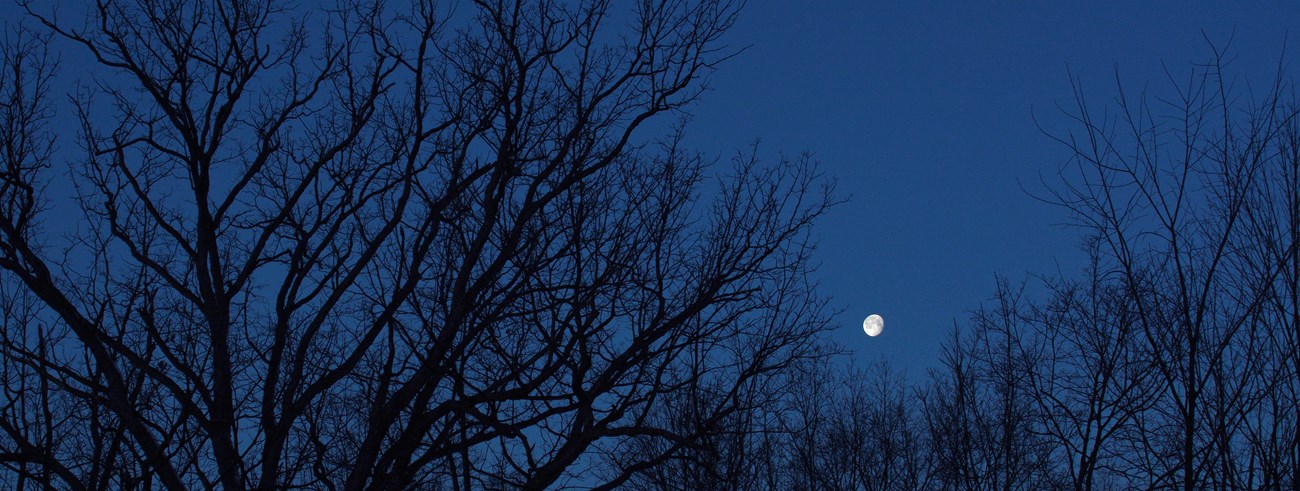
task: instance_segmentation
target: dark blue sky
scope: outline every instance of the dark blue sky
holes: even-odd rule
[[[834,339],[852,351],[861,364],[884,354],[918,381],[925,368],[936,366],[939,346],[953,325],[993,292],[995,273],[1020,281],[1032,273],[1073,272],[1082,267],[1078,231],[1060,226],[1069,219],[1061,210],[1034,200],[1024,190],[1041,191],[1040,177],[1051,181],[1069,153],[1039,132],[1030,115],[1052,130],[1069,127],[1055,103],[1072,103],[1068,66],[1097,105],[1113,100],[1116,68],[1132,90],[1168,88],[1162,65],[1180,77],[1211,54],[1202,32],[1221,45],[1232,39],[1233,73],[1256,80],[1270,80],[1284,44],[1290,46],[1292,65],[1300,66],[1300,4],[1277,2],[1212,3],[1208,2],[915,2],[750,0],[730,38],[732,45],[750,47],[712,76],[711,89],[694,108],[688,143],[725,159],[760,138],[764,157],[811,151],[850,199],[819,224],[822,289],[842,309]],[[861,331],[861,320],[872,311],[885,315],[885,335],[868,339]],[[0,16],[19,15],[12,2],[3,2]],[[78,64],[79,54],[62,53],[65,68]]]
[[[852,199],[820,223],[823,290],[844,310],[835,337],[863,362],[884,354],[916,379],[936,363],[940,343],[954,324],[993,293],[995,272],[1020,281],[1032,273],[1075,272],[1082,266],[1078,230],[1059,226],[1069,220],[1063,211],[1035,200],[1022,189],[1041,191],[1040,176],[1051,181],[1070,153],[1040,133],[1030,114],[1050,129],[1069,128],[1056,103],[1072,104],[1068,67],[1096,105],[1114,100],[1116,67],[1129,90],[1158,92],[1170,87],[1161,64],[1184,81],[1194,61],[1205,61],[1212,54],[1201,32],[1220,45],[1231,40],[1232,72],[1255,81],[1270,81],[1284,45],[1290,45],[1290,66],[1300,62],[1300,4],[1276,2],[1108,2],[904,2],[751,0],[731,36],[733,44],[751,47],[716,73],[711,90],[696,107],[689,133],[694,145],[724,156],[760,137],[765,156],[811,151]],[[886,333],[877,339],[863,336],[860,321],[872,311],[885,315]]]

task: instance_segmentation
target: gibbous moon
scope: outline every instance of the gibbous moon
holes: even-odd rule
[[[864,331],[868,336],[873,337],[880,335],[882,333],[884,325],[884,320],[879,314],[870,314],[863,322],[863,327]]]

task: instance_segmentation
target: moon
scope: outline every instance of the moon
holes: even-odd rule
[[[870,314],[863,322],[863,330],[868,336],[873,337],[880,335],[882,333],[884,325],[884,320],[879,314]]]

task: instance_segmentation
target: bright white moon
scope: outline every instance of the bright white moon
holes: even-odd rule
[[[880,335],[882,333],[884,325],[884,320],[879,314],[871,314],[863,321],[863,329],[868,336],[873,337]]]

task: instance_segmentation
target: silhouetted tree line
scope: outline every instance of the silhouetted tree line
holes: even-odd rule
[[[1120,83],[1113,102],[1096,108],[1076,86],[1074,104],[1065,109],[1071,128],[1052,135],[1073,154],[1045,200],[1063,207],[1083,233],[1084,267],[1017,284],[999,277],[994,295],[945,341],[940,366],[919,382],[907,383],[882,362],[860,373],[839,374],[836,365],[814,367],[782,409],[762,413],[761,424],[736,421],[736,437],[695,452],[699,457],[640,479],[644,489],[995,490],[1300,490],[1300,127],[1300,101],[1283,64],[1271,80],[1232,77],[1222,52],[1211,48],[1212,57],[1156,95],[1127,93]],[[762,425],[771,420],[783,431],[771,433]]]
[[[645,479],[646,489],[1007,490],[1300,490],[1300,206],[1300,101],[1284,64],[1270,80],[1234,78],[1221,51],[1211,48],[1211,58],[1154,95],[1129,93],[1118,83],[1114,102],[1097,107],[1076,87],[1074,104],[1065,109],[1070,129],[1050,134],[1073,154],[1045,200],[1062,207],[1083,234],[1087,262],[1078,269],[1017,284],[999,277],[994,295],[944,342],[940,366],[919,382],[908,383],[881,363],[860,373],[839,374],[834,365],[814,368],[776,417],[782,432],[769,433],[761,426],[738,424],[734,427],[757,448],[780,448],[775,453],[742,452],[746,447],[730,440],[701,454],[748,455],[748,464],[700,459]]]
[[[0,59],[0,482],[5,489],[804,489],[809,490],[1300,489],[1300,256],[1300,106],[1283,69],[1263,86],[1226,75],[1221,53],[1158,96],[1126,94],[1099,110],[1076,91],[1071,130],[1055,136],[1074,153],[1051,197],[1085,232],[1086,268],[1019,284],[999,279],[995,296],[945,342],[940,368],[913,382],[881,362],[846,373],[820,335],[832,325],[812,280],[810,226],[833,202],[831,188],[806,157],[763,164],[751,149],[722,164],[683,147],[683,109],[699,96],[714,66],[736,53],[721,42],[739,6],[710,0],[390,2],[343,0],[325,7],[257,1],[104,0],[86,5],[22,3],[27,18],[7,24]]]

